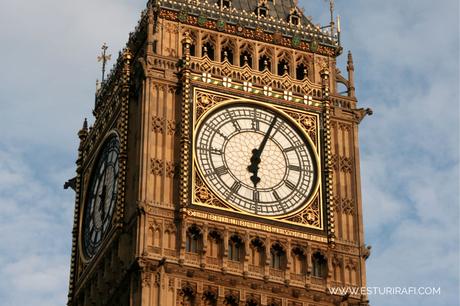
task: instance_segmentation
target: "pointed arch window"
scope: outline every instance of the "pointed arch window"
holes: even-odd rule
[[[319,252],[315,252],[312,256],[312,272],[313,276],[323,278],[325,278],[327,274],[327,258]]]
[[[284,248],[279,243],[275,243],[271,248],[271,259],[270,264],[271,268],[278,269],[283,269],[285,268],[286,260],[286,254]]]
[[[222,237],[221,235],[218,231],[214,230],[209,233],[208,238],[208,245],[207,256],[215,258],[219,258],[221,256],[222,242]]]
[[[301,63],[297,66],[296,71],[296,79],[301,80],[303,80],[308,77],[308,70],[307,66],[303,63]]]
[[[295,247],[292,251],[292,269],[293,273],[298,274],[305,274],[306,272],[306,258],[305,253],[303,249],[299,247]]]
[[[198,253],[201,251],[202,247],[202,236],[201,232],[199,228],[195,226],[191,226],[187,231],[186,238],[186,251],[192,253]]]
[[[266,4],[266,1],[259,1],[259,4],[257,8],[256,7],[256,12],[257,16],[262,17],[267,17],[268,15],[268,8]]]
[[[231,0],[219,0],[219,4],[221,8],[230,8],[231,6]]]
[[[259,62],[259,69],[260,71],[264,71],[266,69],[270,71],[271,69],[271,63],[270,58],[266,55],[264,55],[260,57]]]
[[[244,244],[242,239],[237,235],[234,235],[230,237],[228,244],[228,256],[229,260],[236,261],[241,261],[243,257]]]
[[[203,45],[202,50],[202,56],[207,56],[210,58],[208,59],[214,60],[214,45],[212,43],[208,42],[207,42]]]
[[[264,265],[265,259],[265,247],[263,241],[259,238],[254,238],[251,242],[251,263],[252,265],[260,267]]]
[[[221,53],[221,60],[223,61],[227,60],[230,64],[233,64],[233,52],[232,48],[228,47],[223,47]]]
[[[281,75],[288,74],[289,74],[289,64],[287,60],[283,59],[279,61],[278,66],[278,75],[283,76]]]

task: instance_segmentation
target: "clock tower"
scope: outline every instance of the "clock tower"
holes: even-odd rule
[[[179,0],[151,0],[108,76],[97,91],[93,125],[84,124],[78,135],[80,139],[76,177],[72,182],[76,195],[68,305],[163,306],[190,305],[293,306],[368,305],[367,297],[360,289],[366,285],[365,264],[370,248],[364,244],[359,166],[358,125],[369,109],[358,108],[355,95],[353,58],[349,52],[345,77],[336,66],[336,58],[342,54],[339,22],[335,22],[331,11],[331,23],[325,27],[316,26],[306,17],[293,0],[215,0],[201,1]]]

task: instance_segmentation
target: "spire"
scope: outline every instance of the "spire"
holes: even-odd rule
[[[78,136],[79,136],[81,142],[82,142],[86,139],[88,132],[88,125],[87,118],[85,118],[83,124],[82,129],[78,132]]]
[[[355,96],[355,92],[354,75],[354,68],[353,59],[351,51],[349,51],[348,54],[347,66],[348,76],[348,96],[353,97]]]

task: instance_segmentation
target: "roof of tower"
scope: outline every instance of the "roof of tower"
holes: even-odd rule
[[[305,41],[315,41],[321,44],[333,47],[338,47],[338,41],[336,36],[332,36],[328,30],[315,25],[308,19],[297,5],[297,0],[150,0],[149,5],[177,12],[177,21],[191,24],[189,17],[196,18],[198,26],[205,26],[207,21],[219,22],[224,28],[226,24],[242,26],[240,28],[255,29],[262,29],[267,33],[272,33],[279,32],[288,37],[292,37],[296,36]],[[294,22],[291,16],[295,16],[299,18]],[[263,15],[259,8],[264,9]]]
[[[291,0],[271,0],[265,1],[243,0],[231,0],[231,6],[235,9],[248,12],[255,12],[261,3],[264,3],[268,9],[268,15],[277,19],[287,21],[292,12],[296,11],[302,19],[302,24],[308,24],[313,25],[304,15],[301,9],[296,5],[295,1]]]

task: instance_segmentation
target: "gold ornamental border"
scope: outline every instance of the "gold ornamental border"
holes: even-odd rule
[[[249,221],[247,220],[218,215],[211,213],[190,209],[187,212],[188,216],[227,224],[239,227],[242,227],[256,230],[260,230],[271,233],[284,235],[297,238],[310,240],[327,243],[327,238],[320,236],[307,233],[278,227],[267,224]]]
[[[321,151],[320,145],[319,128],[320,123],[319,114],[303,111],[297,109],[255,100],[227,94],[206,89],[195,87],[193,89],[193,117],[192,160],[192,204],[199,206],[210,207],[216,209],[235,212],[239,214],[282,222],[320,230],[324,229],[323,211],[322,182]],[[317,171],[315,185],[310,193],[309,197],[304,204],[294,211],[284,215],[272,216],[262,216],[249,213],[236,207],[226,200],[221,198],[215,190],[202,178],[203,176],[198,166],[195,151],[195,143],[197,130],[207,114],[227,105],[242,104],[246,103],[256,105],[266,108],[280,114],[295,126],[309,143],[312,147]],[[316,226],[287,220],[288,218],[300,213],[312,205],[318,200],[318,217],[320,226]],[[211,205],[197,201],[195,192],[197,187],[196,180],[196,173],[204,185],[210,189],[215,197],[227,207]],[[314,142],[302,126],[290,115],[285,111],[307,114],[316,118],[316,130],[317,136]],[[196,99],[199,92],[206,93],[210,95],[228,98],[213,104],[203,111],[201,115],[197,119],[197,103]]]

